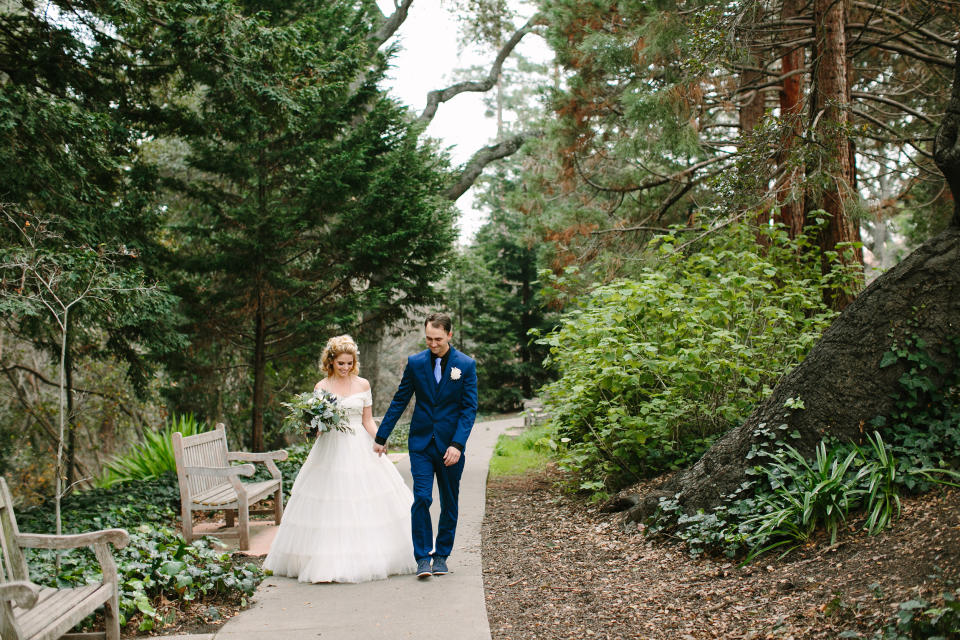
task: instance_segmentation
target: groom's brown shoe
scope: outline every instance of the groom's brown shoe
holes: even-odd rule
[[[417,563],[417,569],[416,573],[417,577],[421,579],[426,578],[432,575],[433,573],[431,569],[431,561],[430,557],[426,557],[418,560]]]

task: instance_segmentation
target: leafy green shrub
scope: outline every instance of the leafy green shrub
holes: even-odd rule
[[[151,481],[128,481],[69,495],[63,501],[63,524],[65,533],[76,533],[106,528],[124,528],[130,533],[131,541],[126,548],[114,551],[120,583],[120,612],[123,625],[138,618],[140,630],[151,629],[165,617],[155,607],[160,599],[182,603],[214,596],[236,600],[251,596],[263,573],[255,565],[235,565],[229,555],[215,550],[203,539],[187,545],[178,533],[179,491],[176,475],[168,472]],[[27,557],[32,579],[39,584],[66,587],[81,585],[100,575],[99,565],[90,549],[77,549],[61,555],[61,574],[55,574],[53,550],[29,550]],[[20,530],[33,533],[50,533],[54,531],[53,504],[48,503],[17,512]]]
[[[122,456],[115,458],[105,465],[105,473],[98,482],[99,486],[108,487],[119,482],[130,480],[146,480],[156,478],[166,472],[176,472],[176,467],[171,440],[172,434],[179,431],[185,436],[195,435],[210,430],[209,426],[196,420],[192,413],[176,417],[172,417],[159,432],[147,431],[144,435],[144,441]]]
[[[777,228],[771,231],[769,248],[758,246],[752,229],[745,225],[711,235],[699,251],[689,255],[675,250],[676,237],[669,235],[658,238],[656,267],[642,269],[636,278],[602,285],[580,301],[580,307],[563,315],[559,327],[540,341],[550,347],[549,361],[560,373],[560,379],[544,387],[545,404],[559,438],[570,438],[560,457],[561,467],[573,472],[581,489],[603,492],[662,471],[682,467],[697,459],[718,435],[741,422],[783,374],[800,361],[834,315],[823,303],[819,291],[819,256],[808,248],[805,236],[791,242]]]
[[[90,530],[109,528],[134,528],[142,524],[165,525],[175,521],[179,516],[179,486],[175,472],[167,472],[152,481],[132,480],[116,484],[106,488],[96,488],[67,495],[62,502],[62,520],[64,533],[78,533]],[[17,511],[18,526],[23,532],[50,533],[55,532],[54,503],[50,500],[42,504]]]
[[[960,468],[960,369],[946,374],[944,362],[960,362],[960,338],[954,337],[945,341],[934,350],[917,336],[908,335],[895,342],[881,362],[881,367],[890,366],[898,362],[905,362],[908,368],[899,379],[895,407],[890,416],[879,416],[870,423],[877,428],[884,428],[891,445],[891,453],[896,456],[902,483],[908,490],[922,491],[930,488],[933,480],[923,474],[906,474],[909,469],[944,470]],[[941,379],[939,385],[934,379]]]

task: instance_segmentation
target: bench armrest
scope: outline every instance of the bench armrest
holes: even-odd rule
[[[119,549],[125,547],[129,541],[129,534],[124,529],[107,529],[98,531],[78,534],[56,535],[20,533],[17,537],[17,541],[22,547],[49,549],[69,549],[108,543]]]
[[[273,478],[278,480],[282,479],[281,473],[274,460],[286,460],[288,456],[287,450],[278,450],[276,451],[256,453],[240,452],[228,452],[227,459],[232,460],[256,462],[264,463]]]
[[[283,461],[288,458],[288,452],[285,450],[278,450],[274,451],[256,453],[242,452],[228,452],[227,457],[228,461],[262,462],[263,463],[269,460],[276,460]]]
[[[225,467],[194,467],[192,466],[184,467],[184,472],[188,475],[216,477],[222,477],[226,478],[238,476],[252,476],[255,471],[255,467],[251,464],[238,465]]]
[[[30,609],[36,604],[41,590],[39,586],[29,581],[13,581],[4,584],[0,584],[0,601],[12,601],[19,607],[25,609]]]

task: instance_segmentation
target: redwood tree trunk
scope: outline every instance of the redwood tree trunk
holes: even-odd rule
[[[361,375],[368,379],[371,385],[373,404],[373,412],[378,415],[383,412],[384,396],[386,392],[378,382],[380,375],[380,356],[383,338],[386,328],[380,318],[380,312],[366,312],[361,321],[361,331],[357,337],[361,346],[360,355]]]
[[[853,169],[849,139],[844,133],[848,120],[847,106],[850,101],[848,81],[845,29],[846,19],[845,4],[840,0],[814,0],[815,43],[817,60],[815,64],[816,99],[813,105],[815,132],[819,143],[825,150],[825,167],[830,176],[829,184],[824,188],[819,206],[831,216],[819,239],[819,246],[824,253],[838,251],[845,263],[863,265],[862,249],[837,248],[840,243],[860,242],[859,226],[848,215],[847,202],[852,199]],[[854,294],[824,291],[833,308],[843,309],[854,299]],[[830,268],[824,256],[824,270]]]
[[[265,387],[266,336],[263,300],[262,292],[258,292],[257,305],[255,313],[254,379],[252,405],[252,451],[259,452],[264,450],[264,428],[263,424]]]
[[[800,72],[804,65],[804,48],[789,43],[781,58],[781,72],[785,77],[779,96],[781,118],[786,125],[778,157],[781,175],[777,188],[780,211],[778,221],[785,225],[792,239],[801,234],[805,225],[803,191],[797,186],[801,181],[803,166],[797,164],[793,157],[797,143],[802,134],[802,94],[804,74]],[[785,22],[801,15],[797,0],[784,0],[780,17]],[[802,38],[803,30],[794,30],[783,35],[788,42]]]

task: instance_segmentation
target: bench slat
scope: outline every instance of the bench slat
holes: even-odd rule
[[[24,611],[14,608],[14,615],[23,633],[25,638],[45,637],[58,638],[110,599],[114,586],[98,584],[68,589],[44,589],[37,604],[31,609]]]
[[[193,502],[206,506],[225,505],[237,502],[237,496],[236,492],[232,486],[227,485],[197,495],[193,497]],[[254,502],[260,497],[268,495],[276,490],[279,486],[279,480],[271,480],[262,482],[248,483],[244,483],[244,487],[247,491],[250,502]]]

